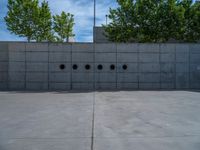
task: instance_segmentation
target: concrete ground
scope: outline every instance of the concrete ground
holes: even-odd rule
[[[53,92],[30,93],[26,92],[0,92],[0,150],[200,150],[200,92],[180,91],[119,91],[117,92],[79,92],[81,93]]]

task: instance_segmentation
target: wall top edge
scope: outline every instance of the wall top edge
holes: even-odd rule
[[[157,45],[165,44],[168,45],[172,44],[174,45],[178,44],[182,45],[186,44],[191,45],[196,45],[196,44],[200,45],[200,42],[196,43],[172,43],[174,42],[170,43],[116,43],[112,42],[114,43],[110,42],[111,43],[105,42],[98,43],[88,42],[76,42],[70,43],[54,42],[34,42],[18,41],[0,41],[0,43],[17,43],[30,44],[28,43],[35,44],[33,43],[38,44],[64,44],[69,45],[84,44],[109,44],[107,45],[112,44],[134,44],[132,45],[140,44],[138,45],[142,44],[146,44]]]

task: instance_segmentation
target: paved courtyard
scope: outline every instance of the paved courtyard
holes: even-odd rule
[[[200,150],[200,92],[182,91],[115,91],[113,92],[42,92],[37,93],[21,92],[0,92],[0,150]]]

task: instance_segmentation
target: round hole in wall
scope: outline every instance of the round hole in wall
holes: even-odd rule
[[[110,64],[110,69],[113,70],[115,70],[115,65],[113,63],[111,66]]]
[[[123,70],[127,70],[127,68],[128,68],[126,64],[122,66],[123,68]]]
[[[62,70],[66,69],[65,68],[65,65],[63,64],[62,64],[58,67]]]
[[[100,64],[100,66],[99,64],[97,68],[99,69],[97,70],[102,70],[103,68],[104,67]]]
[[[92,67],[88,64],[86,66],[85,64],[85,69],[88,70]]]
[[[72,70],[77,70],[78,69],[78,65],[74,64],[72,68],[74,69]]]

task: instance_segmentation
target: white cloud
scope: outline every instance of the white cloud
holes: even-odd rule
[[[53,0],[49,0],[50,7],[53,14],[59,14],[63,11],[69,12],[75,15],[75,27],[74,29],[76,36],[77,41],[81,40],[83,42],[91,42],[93,38],[93,32],[92,34],[93,28],[93,21],[94,5],[93,0],[76,0],[78,1],[70,0],[61,0],[57,1]],[[99,26],[103,24],[105,24],[106,18],[105,20],[105,15],[108,14],[109,8],[110,7],[114,6],[114,4],[115,0],[97,0],[97,14],[96,16],[97,20],[96,25]],[[89,33],[91,34],[84,34],[85,32]]]
[[[74,14],[75,20],[75,24],[74,31],[76,35],[75,39],[79,42],[92,42],[93,38],[93,0],[47,0],[51,9],[52,15],[59,14],[63,11],[68,12]],[[96,22],[98,27],[102,24],[105,24],[105,15],[108,14],[109,7],[115,6],[115,0],[96,0],[97,2],[97,22]],[[8,36],[10,40],[10,32],[6,30],[2,30],[2,27],[0,30],[3,34]],[[0,4],[0,8],[1,7],[5,8],[6,6],[5,0],[1,0]],[[4,17],[3,14],[5,15],[6,13],[6,9],[3,9],[0,15],[1,18]],[[3,38],[2,33],[0,36],[0,40],[4,39]],[[40,2],[42,1],[44,0],[40,0]]]

